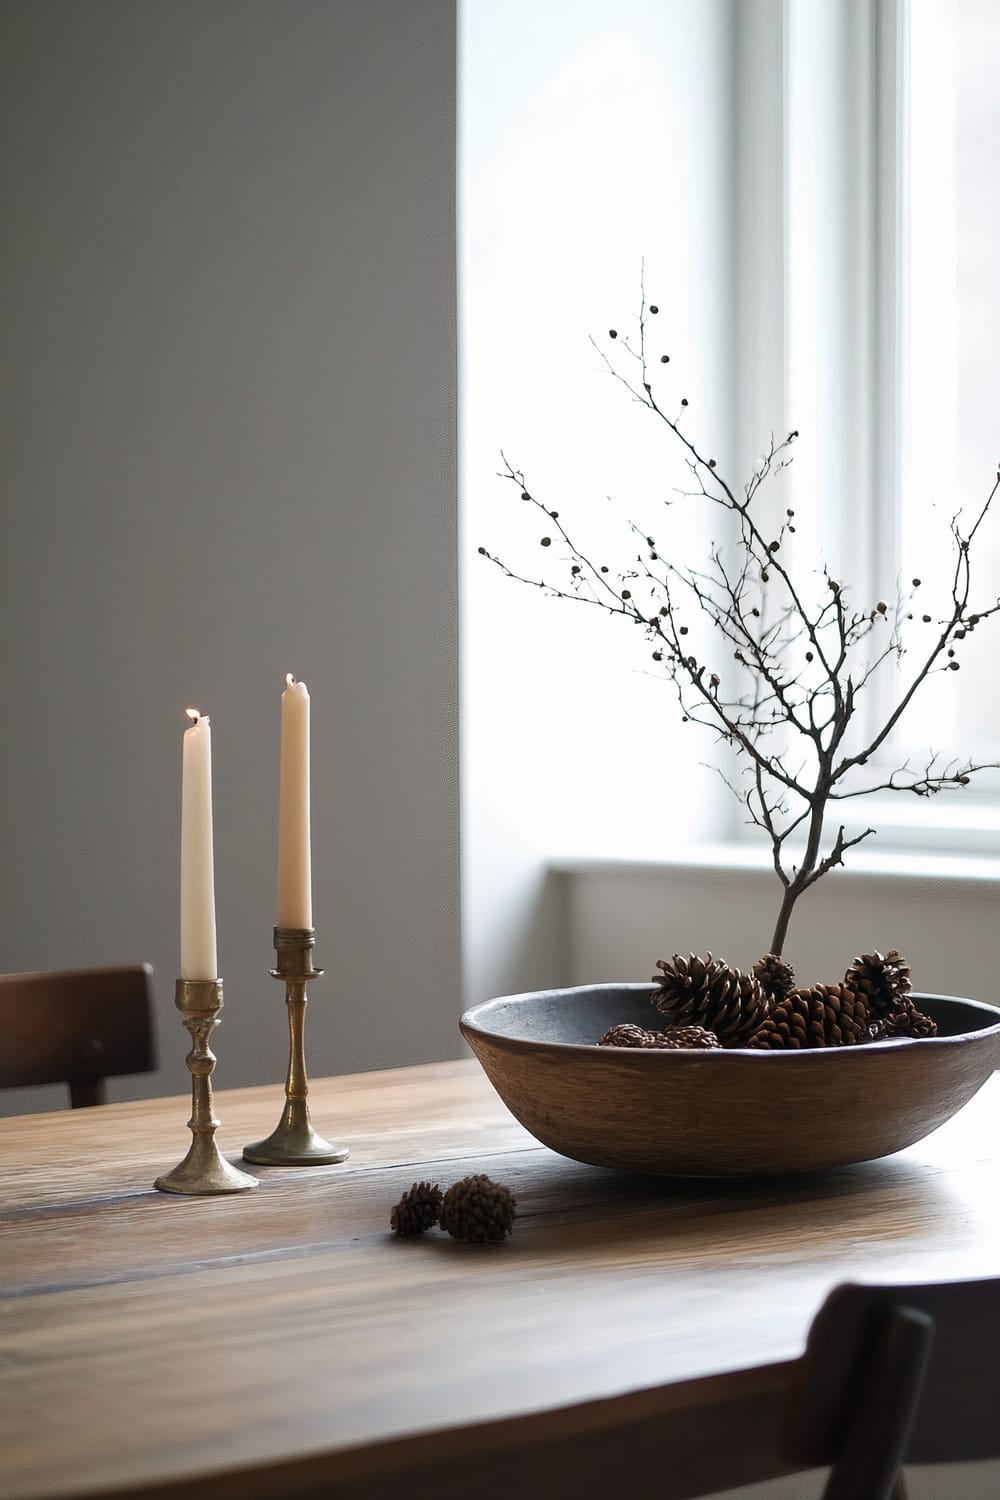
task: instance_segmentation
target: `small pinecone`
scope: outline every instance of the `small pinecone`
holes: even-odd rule
[[[921,1039],[937,1035],[937,1026],[932,1018],[918,1011],[910,1000],[905,1006],[887,1016],[879,1023],[884,1028],[881,1035],[887,1037],[907,1037]]]
[[[870,1014],[875,1021],[907,1007],[911,986],[910,967],[895,949],[883,954],[877,951],[856,957],[844,976],[844,982],[866,997]]]
[[[657,1034],[662,1038],[657,1045],[662,1048],[681,1049],[721,1049],[721,1044],[715,1032],[698,1025],[670,1027],[665,1032]]]
[[[759,979],[732,968],[708,953],[706,957],[673,955],[672,961],[657,960],[658,974],[652,977],[659,987],[651,997],[653,1003],[675,1026],[700,1025],[715,1032],[722,1046],[737,1046],[760,1025],[768,1013],[770,1002]]]
[[[624,1023],[611,1027],[599,1040],[598,1045],[642,1049],[659,1048],[662,1044],[661,1039],[662,1033],[646,1030],[639,1026],[631,1023]]]
[[[760,982],[764,990],[773,1002],[785,1000],[795,987],[794,969],[782,958],[769,952],[754,964],[752,972]]]
[[[662,1032],[646,1030],[631,1023],[625,1023],[609,1029],[598,1042],[598,1046],[612,1046],[636,1049],[702,1049],[719,1048],[721,1045],[715,1033],[699,1026],[674,1027]]]
[[[492,1181],[487,1174],[478,1174],[464,1178],[450,1187],[444,1197],[440,1214],[440,1226],[456,1240],[471,1243],[478,1242],[501,1241],[511,1232],[516,1212],[516,1201],[509,1188]]]
[[[390,1229],[401,1237],[410,1237],[422,1234],[437,1222],[443,1198],[440,1187],[424,1180],[413,1184],[391,1211]]]
[[[867,1004],[864,996],[845,985],[816,984],[809,990],[793,990],[787,998],[774,1006],[769,1016],[746,1043],[748,1047],[756,1049],[796,1049],[858,1044],[870,1040]]]

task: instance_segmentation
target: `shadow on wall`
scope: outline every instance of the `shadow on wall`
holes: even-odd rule
[[[570,971],[570,889],[564,875],[539,863],[525,880],[515,885],[499,881],[494,891],[482,890],[478,925],[480,936],[466,974],[465,999],[466,1008],[485,999],[566,984]]]

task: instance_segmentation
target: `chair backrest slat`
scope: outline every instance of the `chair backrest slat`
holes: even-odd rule
[[[106,1097],[103,1080],[109,1077],[154,1070],[156,1065],[152,1027],[151,968],[147,963],[107,968],[0,975],[0,1089],[62,1082],[69,1085],[73,1106],[103,1103]]]
[[[841,1478],[856,1500],[891,1492],[850,1477],[851,1450],[867,1452],[870,1465],[947,1463],[1000,1458],[1000,1424],[996,1419],[997,1394],[1000,1389],[1000,1278],[967,1281],[871,1286],[845,1283],[832,1292],[814,1319],[790,1409],[786,1438],[790,1458],[804,1467],[834,1465],[829,1496],[839,1495]]]

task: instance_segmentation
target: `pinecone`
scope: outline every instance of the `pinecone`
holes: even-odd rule
[[[721,1043],[715,1032],[698,1025],[670,1027],[663,1033],[653,1033],[661,1038],[658,1044],[661,1048],[682,1049],[721,1049]]]
[[[516,1201],[509,1188],[492,1181],[487,1174],[478,1174],[464,1178],[450,1187],[444,1197],[440,1214],[440,1224],[454,1239],[470,1243],[477,1242],[500,1241],[511,1232],[516,1212]]]
[[[636,1024],[624,1023],[611,1027],[599,1040],[597,1046],[610,1046],[643,1049],[657,1048],[662,1045],[660,1038],[662,1033],[646,1030]]]
[[[931,1017],[918,1011],[912,1001],[908,1000],[903,1007],[887,1016],[877,1023],[882,1029],[879,1037],[906,1037],[921,1039],[937,1035],[937,1026]]]
[[[764,1020],[770,1007],[769,999],[759,979],[732,968],[708,953],[706,957],[673,955],[672,961],[659,960],[656,967],[662,972],[652,977],[660,988],[652,994],[652,1002],[675,1026],[700,1025],[715,1032],[722,1046],[739,1046]]]
[[[754,964],[752,972],[760,982],[765,992],[773,1002],[786,999],[795,986],[794,968],[779,956],[769,952]]]
[[[390,1227],[393,1232],[402,1237],[409,1237],[422,1234],[437,1222],[443,1197],[440,1187],[424,1180],[413,1184],[391,1211]]]
[[[699,1026],[674,1027],[662,1032],[646,1030],[631,1023],[625,1023],[611,1028],[602,1036],[597,1045],[623,1047],[638,1049],[702,1049],[719,1048],[721,1044],[714,1033]]]
[[[911,987],[910,967],[895,949],[883,954],[877,951],[856,957],[844,975],[844,982],[866,997],[871,1018],[875,1021],[906,1008]]]
[[[794,1049],[858,1044],[870,1040],[866,998],[845,984],[837,985],[816,984],[809,990],[797,989],[773,1007],[769,1016],[745,1044],[754,1049]]]

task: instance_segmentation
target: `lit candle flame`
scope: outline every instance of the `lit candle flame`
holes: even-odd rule
[[[292,673],[286,673],[286,682],[289,687],[296,686],[296,679]]]
[[[203,717],[199,709],[194,708],[187,708],[185,711],[186,715],[191,719],[193,723],[196,723]]]

